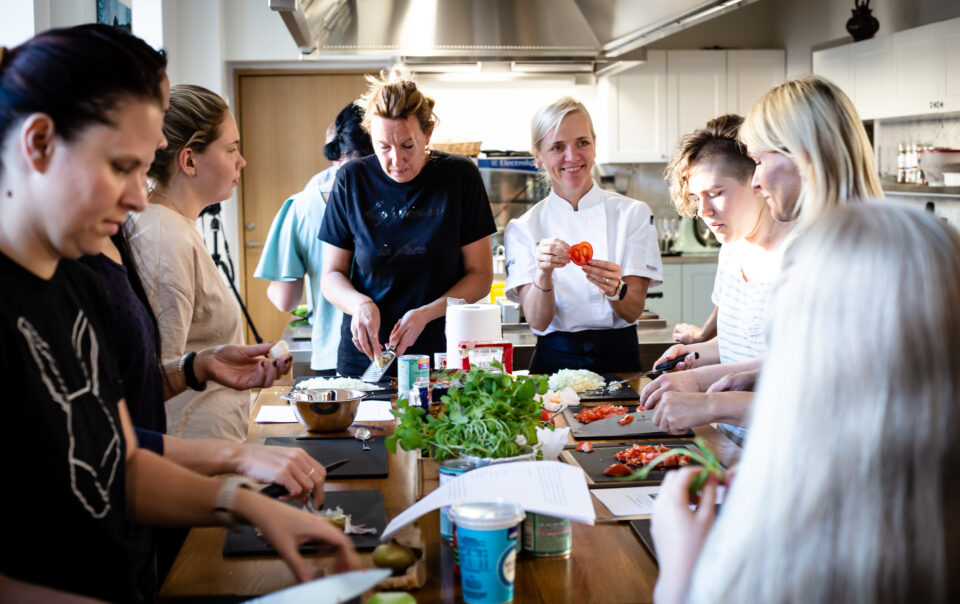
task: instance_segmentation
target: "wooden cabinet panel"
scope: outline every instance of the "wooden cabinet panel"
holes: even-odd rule
[[[658,286],[649,288],[647,299],[645,304],[646,308],[656,312],[660,317],[669,321],[678,322],[682,320],[682,264],[664,264],[663,269],[663,283]],[[655,295],[662,294],[658,297],[651,297],[651,293]]]
[[[695,264],[683,264],[683,289],[682,320],[687,323],[702,325],[713,311],[713,304],[711,299],[714,286],[717,268],[717,263],[699,263]]]
[[[862,119],[873,119],[891,116],[890,100],[893,90],[893,66],[891,37],[887,36],[864,41],[851,45],[850,49],[851,97]]]
[[[726,101],[726,51],[693,51],[681,50],[668,52],[667,61],[667,150],[671,153],[680,137],[702,127],[711,119],[727,112]]]
[[[933,104],[942,97],[945,71],[942,30],[941,24],[933,24],[892,34],[893,74],[893,94],[892,115],[916,115],[935,112],[939,109]]]
[[[781,50],[740,50],[736,51],[727,51],[727,64],[726,68],[727,78],[727,97],[726,110],[744,116],[760,98],[772,88],[784,82],[785,78],[785,52]]]
[[[646,63],[610,77],[604,88],[607,99],[608,114],[607,131],[607,161],[615,162],[638,161],[665,161],[668,151],[666,140],[666,51],[649,51]]]

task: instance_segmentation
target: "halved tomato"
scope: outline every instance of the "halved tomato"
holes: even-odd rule
[[[592,245],[588,242],[584,241],[574,245],[570,249],[569,254],[572,262],[579,266],[587,265],[592,260],[593,254],[593,250]]]
[[[607,467],[603,472],[604,475],[613,476],[625,476],[629,475],[633,473],[633,469],[626,465],[622,463],[615,463]]]

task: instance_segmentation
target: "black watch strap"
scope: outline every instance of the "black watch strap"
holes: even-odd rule
[[[203,391],[206,387],[206,382],[198,382],[194,369],[194,363],[196,356],[196,352],[192,351],[185,355],[181,360],[181,369],[184,375],[185,383],[190,389],[197,391]]]
[[[622,300],[626,297],[627,293],[628,286],[625,281],[621,280],[619,288],[618,300]]]

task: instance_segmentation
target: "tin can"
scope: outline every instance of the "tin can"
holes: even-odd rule
[[[441,487],[457,476],[458,476],[477,467],[471,462],[459,459],[452,459],[439,462],[438,482]],[[449,513],[450,506],[443,506],[440,511],[440,530],[441,538],[448,543],[452,543],[453,539],[453,528]]]
[[[530,512],[522,524],[522,540],[523,550],[536,557],[566,557],[570,555],[572,548],[572,525],[569,519],[559,518]]]
[[[434,369],[438,371],[447,369],[447,352],[435,352],[434,355]]]
[[[400,356],[398,359],[398,398],[407,397],[407,393],[420,381],[425,381],[429,384],[430,370],[430,355],[414,354]]]
[[[500,604],[513,601],[519,523],[525,518],[522,507],[512,504],[483,504],[463,504],[451,506],[450,514],[456,524],[455,537],[461,580],[461,591],[464,601],[470,604]]]

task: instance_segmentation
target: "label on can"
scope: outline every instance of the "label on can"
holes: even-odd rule
[[[420,381],[425,381],[429,384],[430,372],[430,359],[429,355],[414,354],[400,356],[398,359],[398,398],[408,397],[407,394],[412,387]]]
[[[562,557],[570,554],[572,547],[572,524],[569,519],[559,518],[530,512],[522,524],[522,542],[524,550],[537,557]]]
[[[475,468],[474,464],[465,460],[455,459],[439,462],[438,482],[441,487],[457,476]],[[440,533],[443,540],[449,542],[453,542],[453,524],[449,515],[449,506],[442,506],[440,512]]]
[[[517,549],[518,527],[489,530],[479,530],[457,527],[457,541],[458,559],[461,576],[461,588],[464,601],[470,604],[499,604],[512,601],[513,597]]]
[[[438,371],[447,369],[447,352],[435,352],[434,355],[434,369]]]

